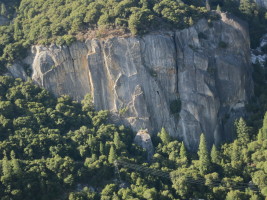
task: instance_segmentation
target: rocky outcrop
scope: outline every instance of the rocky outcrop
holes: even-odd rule
[[[136,135],[134,139],[134,143],[146,150],[147,154],[147,160],[151,160],[152,156],[153,158],[154,152],[154,147],[149,133],[148,132],[147,128],[146,130],[140,130]]]
[[[208,144],[218,143],[224,139],[232,139],[232,120],[242,113],[245,103],[253,93],[253,84],[251,78],[249,38],[246,26],[237,20],[222,14],[222,19],[211,23],[203,19],[190,28],[173,32],[164,32],[152,33],[139,37],[115,37],[107,39],[89,39],[84,42],[75,42],[70,47],[52,45],[48,47],[40,46],[33,46],[31,52],[24,62],[32,66],[33,73],[32,78],[36,83],[58,95],[67,94],[80,101],[87,93],[91,93],[97,110],[108,109],[121,118],[123,123],[132,127],[134,131],[146,128],[152,133],[157,133],[163,126],[173,136],[184,140],[186,145],[193,150],[197,148],[200,134],[205,133]]]
[[[261,38],[259,47],[255,48],[257,49],[252,49],[251,52],[251,60],[253,64],[257,64],[258,62],[263,68],[267,62],[267,34],[266,34]]]

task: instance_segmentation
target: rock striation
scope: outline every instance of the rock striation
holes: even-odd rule
[[[233,138],[232,123],[235,118],[243,114],[244,105],[253,93],[253,84],[251,76],[250,53],[250,43],[247,28],[242,22],[223,13],[220,20],[208,23],[204,18],[192,27],[182,30],[150,33],[140,37],[116,37],[105,39],[88,39],[84,42],[78,41],[69,46],[33,46],[29,55],[23,62],[31,66],[33,73],[31,78],[39,85],[51,91],[56,95],[67,94],[77,100],[81,100],[88,92],[92,95],[96,109],[107,109],[111,111],[121,119],[123,123],[131,127],[136,132],[141,129],[147,129],[151,133],[157,133],[163,126],[170,135],[183,140],[190,149],[195,150],[198,145],[200,134],[204,132],[209,145]],[[18,72],[24,69],[17,64],[10,67],[10,72],[17,77],[25,77],[25,72]]]

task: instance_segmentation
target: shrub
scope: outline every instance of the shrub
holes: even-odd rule
[[[216,68],[212,66],[208,66],[207,71],[211,76],[215,75],[216,69]]]
[[[206,39],[204,40],[208,39],[207,35],[206,35],[202,32],[198,33],[199,40],[200,39]]]
[[[65,44],[69,46],[74,42],[76,41],[76,38],[74,36],[70,35],[66,35],[64,36],[63,37],[63,38],[65,42]]]
[[[171,114],[178,114],[180,112],[181,108],[181,100],[179,99],[175,99],[177,100],[172,100],[170,103],[170,108]]]
[[[228,46],[226,42],[222,41],[220,41],[218,45],[219,48],[227,48],[227,46]]]
[[[152,70],[154,69],[149,69],[149,73],[151,76],[156,78],[158,76],[156,71]]]

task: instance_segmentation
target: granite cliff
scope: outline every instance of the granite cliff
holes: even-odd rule
[[[140,129],[147,129],[151,133],[157,133],[163,126],[173,136],[184,140],[185,144],[192,150],[197,148],[200,134],[204,132],[209,145],[231,139],[233,135],[232,123],[235,118],[243,114],[244,105],[253,93],[253,85],[251,75],[249,36],[246,26],[238,20],[223,14],[221,20],[209,23],[203,19],[193,26],[183,30],[160,32],[147,34],[141,37],[116,37],[105,39],[88,39],[84,42],[78,41],[69,46],[33,46],[29,55],[23,62],[15,64],[9,68],[11,73],[16,77],[26,78],[26,74],[23,70],[22,64],[30,65],[33,72],[31,78],[39,85],[51,91],[56,95],[67,94],[77,100],[81,100],[88,92],[92,95],[96,109],[108,109],[123,123],[132,127],[136,133]]]

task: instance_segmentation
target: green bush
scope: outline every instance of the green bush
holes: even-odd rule
[[[156,78],[158,75],[156,71],[152,69],[149,69],[149,73],[151,76]]]
[[[226,42],[222,41],[221,40],[218,44],[218,47],[221,48],[227,48],[228,44]]]
[[[172,100],[170,103],[170,108],[171,114],[178,114],[180,112],[181,108],[181,100],[179,99],[175,100]]]
[[[75,43],[76,39],[74,36],[70,35],[65,35],[65,37],[64,35],[62,39],[64,40],[64,44],[68,45],[69,47],[74,41]]]

